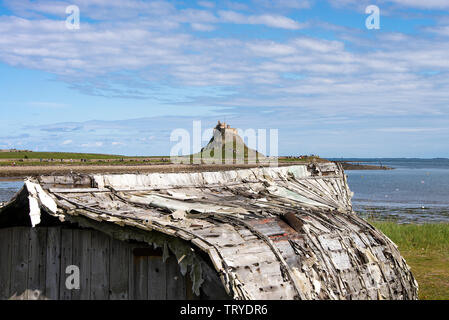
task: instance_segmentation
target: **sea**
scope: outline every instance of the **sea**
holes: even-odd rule
[[[18,178],[1,178],[0,176],[0,203],[9,201],[15,194],[15,193],[21,189],[23,185],[23,181]]]
[[[358,159],[354,158],[336,158],[330,160],[346,161],[355,163],[388,166],[394,170],[346,170],[349,186],[354,194],[352,200],[354,211],[365,218],[393,221],[400,223],[430,223],[449,222],[449,159],[442,158],[438,159],[403,159],[395,158],[391,159],[383,158]],[[0,202],[7,202],[23,186],[23,182],[11,178],[7,180],[0,178]]]
[[[401,223],[430,223],[449,222],[449,159],[444,158],[432,159],[395,159],[342,159],[350,162],[371,165],[381,165],[393,168],[393,170],[346,170],[349,187],[354,194],[352,200],[354,211],[366,218],[371,218],[375,220],[386,220]]]

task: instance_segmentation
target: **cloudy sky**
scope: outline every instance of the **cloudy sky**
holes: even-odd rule
[[[98,152],[131,155],[167,155],[175,142],[170,142],[170,133],[177,127],[192,131],[192,121],[201,120],[203,129],[213,126],[219,118],[241,129],[279,129],[279,155],[317,154],[327,157],[449,157],[449,0],[326,0],[159,1],[117,0],[25,1],[7,0],[0,3],[0,147],[52,151]],[[369,4],[380,7],[380,29],[367,29],[365,22],[369,15],[364,11]],[[68,29],[66,7],[76,5],[80,12],[80,29]]]

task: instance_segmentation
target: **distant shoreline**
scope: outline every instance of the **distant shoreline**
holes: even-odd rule
[[[393,170],[394,168],[382,165],[369,165],[351,162],[345,161],[334,161],[342,164],[344,170]]]
[[[165,164],[148,164],[144,165],[130,164],[126,165],[106,164],[98,165],[94,164],[84,165],[57,165],[9,166],[0,166],[0,181],[7,181],[20,180],[28,176],[51,175],[61,175],[73,173],[92,174],[96,173],[101,174],[113,174],[136,173],[174,173],[197,172],[218,171],[244,169],[258,167],[266,167],[270,165],[252,164],[178,164],[167,163]],[[295,164],[287,163],[279,163],[279,166],[290,166]]]
[[[225,164],[221,165],[211,164],[194,165],[190,164],[155,163],[141,164],[131,164],[133,163],[120,164],[104,163],[100,164],[92,163],[87,165],[77,164],[59,164],[4,166],[0,166],[0,181],[4,181],[19,180],[24,177],[28,176],[61,174],[68,174],[72,172],[81,173],[126,173],[139,172],[143,173],[160,172],[189,172],[227,170],[243,169],[261,166],[252,164]],[[344,170],[391,170],[392,168],[384,166],[357,164],[345,161],[335,161],[342,164]],[[308,163],[309,162],[299,161],[284,162],[280,159],[279,166],[288,166]]]

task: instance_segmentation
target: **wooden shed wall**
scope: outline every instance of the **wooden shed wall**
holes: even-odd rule
[[[59,226],[57,227],[40,227],[36,228],[20,227],[0,229],[0,299],[53,299],[70,300],[89,299],[93,300],[122,299],[193,299],[197,298],[191,291],[190,277],[181,275],[176,259],[173,255],[164,263],[160,254],[145,244],[123,242],[112,238],[96,230],[78,229],[70,229]],[[67,290],[65,283],[67,278],[66,269],[68,265],[77,265],[80,271],[80,289]]]

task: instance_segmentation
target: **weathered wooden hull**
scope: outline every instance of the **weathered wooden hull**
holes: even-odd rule
[[[53,226],[51,227],[12,227],[0,229],[0,300],[12,299],[17,300],[160,300],[171,299],[175,300],[213,298],[218,299],[227,297],[226,292],[216,286],[211,290],[202,290],[202,295],[195,295],[192,291],[192,284],[188,274],[183,275],[173,254],[164,261],[162,249],[157,250],[145,243],[137,242],[120,241],[105,233],[91,229],[72,228],[67,226]],[[214,283],[221,284],[217,276]],[[75,275],[73,265],[78,268]],[[74,281],[74,276],[78,277],[78,282]],[[214,284],[208,281],[209,286]]]
[[[203,268],[197,257],[202,253],[207,255],[229,297],[236,299],[417,299],[417,284],[409,268],[393,242],[353,212],[351,204],[351,194],[342,168],[333,163],[273,168],[258,168],[229,171],[165,174],[80,175],[64,176],[43,176],[26,182],[32,225],[39,225],[45,214],[67,221],[108,231],[108,226],[119,226],[128,232],[127,238],[132,237],[132,230],[145,231],[137,236],[138,240],[169,249],[176,254],[182,272],[190,271],[193,292],[198,293],[203,281]],[[13,201],[4,208],[14,205]]]

